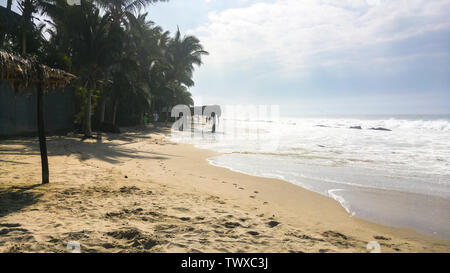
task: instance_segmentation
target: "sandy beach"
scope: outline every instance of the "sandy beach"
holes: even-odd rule
[[[211,151],[197,149],[191,145],[174,143],[167,140],[168,128],[157,129],[127,129],[123,134],[104,134],[101,141],[93,139],[83,140],[75,135],[48,137],[50,184],[41,186],[41,169],[38,142],[36,138],[20,138],[0,140],[0,252],[67,252],[67,243],[74,240],[80,243],[82,252],[361,252],[367,252],[367,242],[376,241],[380,244],[381,252],[450,252],[450,242],[419,234],[411,230],[383,226],[350,216],[335,200],[309,191],[284,181],[250,176],[210,165],[207,158],[219,155]]]

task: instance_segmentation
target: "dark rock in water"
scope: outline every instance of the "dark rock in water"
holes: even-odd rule
[[[350,129],[356,129],[360,130],[363,128],[360,126],[351,126]]]
[[[381,127],[377,127],[375,128],[370,128],[370,130],[387,131],[392,131],[392,130]]]
[[[317,145],[318,147],[325,148],[325,146],[323,145]]]
[[[104,132],[119,133],[121,132],[119,127],[116,125],[110,124],[112,123],[106,123],[104,122],[100,124],[100,131]]]
[[[323,125],[317,125],[314,127],[324,127],[324,128],[329,126]]]

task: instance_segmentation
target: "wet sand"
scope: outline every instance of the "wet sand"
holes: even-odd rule
[[[357,217],[371,221],[391,226],[402,227],[410,227],[421,233],[443,239],[450,239],[450,200],[442,197],[413,193],[403,192],[399,191],[353,187],[352,191],[342,191],[337,193],[342,197],[350,204],[360,204],[358,208],[354,208],[350,207],[351,210],[356,212]]]
[[[250,176],[210,165],[206,159],[218,155],[210,151],[196,149],[190,145],[172,143],[165,138],[167,130],[129,130],[120,135],[112,134],[105,135],[102,141],[90,140],[81,141],[78,136],[50,137],[48,141],[50,172],[51,182],[47,185],[40,185],[40,160],[37,140],[33,138],[0,140],[0,252],[67,252],[66,245],[72,240],[80,243],[82,252],[367,252],[367,242],[376,241],[380,244],[382,252],[450,252],[450,241],[419,234],[411,230],[379,225],[350,216],[335,200],[306,190],[284,181]]]

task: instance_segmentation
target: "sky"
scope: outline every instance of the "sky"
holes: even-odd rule
[[[171,0],[167,2],[157,3],[146,8],[149,19],[173,33],[179,27],[183,34],[197,36],[210,55],[203,58],[204,64],[196,69],[194,76],[195,86],[190,89],[197,104],[228,104],[279,105],[281,114],[290,116],[307,115],[358,114],[450,114],[450,15],[450,0],[249,0]]]
[[[178,26],[183,33],[198,36],[210,55],[204,58],[204,63],[195,73],[195,86],[191,89],[197,104],[278,104],[283,115],[324,114],[450,114],[450,15],[450,0],[338,0],[270,0],[264,1],[242,0],[172,0],[168,3],[158,3],[147,8],[150,20],[173,32]]]

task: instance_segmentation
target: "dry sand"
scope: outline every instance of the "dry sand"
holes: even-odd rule
[[[82,252],[368,252],[366,246],[369,241],[377,241],[381,246],[381,252],[450,252],[450,242],[418,234],[410,230],[382,226],[352,217],[334,200],[280,180],[253,177],[209,165],[205,159],[218,154],[188,145],[172,143],[165,138],[168,130],[136,130],[130,129],[121,135],[107,134],[102,141],[90,140],[81,141],[77,136],[49,137],[48,143],[51,182],[47,185],[40,185],[40,160],[38,143],[35,138],[21,138],[0,141],[0,252],[67,252],[66,246],[69,241],[80,242]]]

